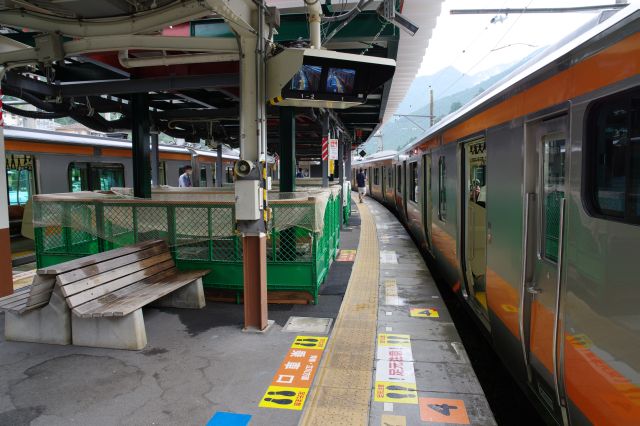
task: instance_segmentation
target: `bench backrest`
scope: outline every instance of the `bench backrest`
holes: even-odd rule
[[[160,240],[138,246],[134,251],[133,246],[126,247],[118,253],[112,253],[104,258],[85,262],[82,267],[73,269],[69,268],[56,276],[55,282],[59,287],[70,309],[74,308],[108,294],[125,288],[140,281],[153,277],[162,277],[175,271],[175,264],[173,260],[167,242]]]
[[[105,261],[138,252],[161,242],[161,240],[154,240],[140,243],[77,259],[47,267],[38,269],[31,286],[29,292],[25,305],[21,307],[21,313],[30,310],[46,305],[49,301],[55,285],[57,275],[92,266]]]

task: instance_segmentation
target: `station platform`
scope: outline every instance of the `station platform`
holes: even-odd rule
[[[341,231],[340,251],[320,289],[317,305],[275,304],[269,306],[269,318],[275,321],[264,333],[243,333],[243,305],[208,301],[204,310],[144,309],[149,344],[143,351],[130,351],[11,342],[0,339],[0,425],[68,425],[155,424],[206,425],[330,425],[495,424],[494,418],[441,296],[421,256],[407,232],[391,213],[369,198],[364,204],[352,203],[350,225]],[[4,329],[4,314],[0,314],[0,328]]]

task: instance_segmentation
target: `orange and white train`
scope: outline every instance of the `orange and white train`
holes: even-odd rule
[[[640,425],[640,286],[638,276],[640,242],[640,12],[635,4],[615,13],[604,13],[589,27],[538,56],[453,115],[436,124],[420,140],[399,153],[372,156],[354,164],[354,169],[366,169],[370,194],[397,213],[445,282],[463,299],[507,367],[549,420],[559,424]]]

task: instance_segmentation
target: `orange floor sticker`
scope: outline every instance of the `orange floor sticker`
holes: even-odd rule
[[[355,262],[356,250],[347,249],[343,249],[341,250],[340,250],[339,254],[336,259],[337,262]]]
[[[312,382],[318,367],[319,362],[322,355],[322,350],[316,349],[300,349],[292,348],[287,355],[282,363],[273,380],[271,385],[278,386],[288,386],[302,388],[309,388]]]
[[[464,424],[470,424],[466,409],[463,401],[461,400],[446,399],[440,398],[419,398],[420,419],[425,422]]]
[[[437,310],[432,308],[411,308],[410,311],[410,317],[432,318],[439,318],[439,314]]]
[[[325,348],[328,337],[308,336],[297,336],[290,348],[307,349],[318,349],[322,350]]]
[[[259,406],[265,408],[274,408],[294,410],[302,410],[305,401],[310,389],[302,388],[288,387],[270,386],[260,402]]]
[[[418,399],[417,392],[415,383],[400,383],[376,381],[375,386],[375,391],[374,400],[377,402],[385,402],[409,404],[418,404]]]

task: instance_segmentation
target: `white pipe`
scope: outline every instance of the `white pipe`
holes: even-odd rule
[[[239,53],[221,54],[210,53],[196,54],[185,54],[167,55],[148,57],[132,58],[128,56],[128,50],[119,51],[118,58],[121,65],[126,68],[131,68],[153,66],[166,66],[180,64],[209,63],[218,62],[239,61]]]
[[[168,6],[155,9],[151,11],[123,18],[113,19],[83,19],[58,18],[51,15],[19,10],[3,10],[0,16],[0,23],[9,26],[28,28],[45,32],[53,32],[78,37],[84,37],[114,35],[133,34],[154,31],[202,17],[211,14],[211,8],[199,0],[188,0],[183,2],[173,3]]]
[[[321,22],[322,10],[320,0],[304,0],[306,6],[307,6],[309,17],[309,27],[311,47],[317,49],[321,49]]]

